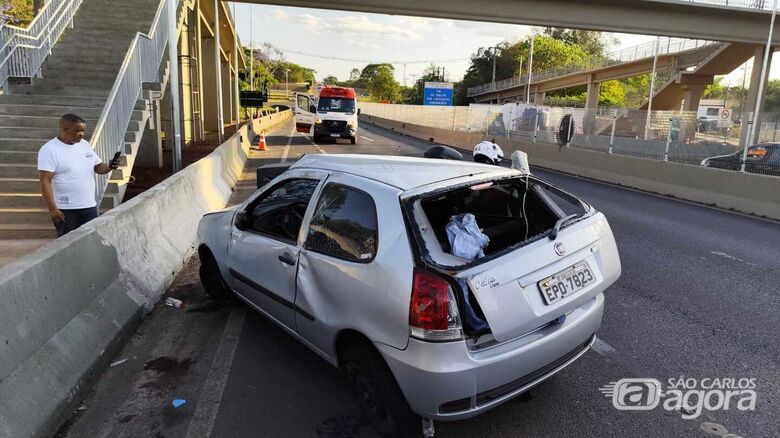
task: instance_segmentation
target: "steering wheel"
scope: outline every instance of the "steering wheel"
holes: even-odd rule
[[[298,233],[308,204],[303,202],[297,202],[286,205],[283,210],[280,219],[280,225],[282,229],[290,238],[295,239],[298,237]]]

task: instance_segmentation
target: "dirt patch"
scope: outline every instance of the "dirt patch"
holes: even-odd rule
[[[191,358],[187,358],[180,360],[166,356],[162,356],[147,362],[144,366],[144,370],[149,370],[156,371],[163,374],[174,375],[181,375],[186,374],[192,364]]]

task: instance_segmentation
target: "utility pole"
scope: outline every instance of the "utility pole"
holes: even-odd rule
[[[403,67],[403,84],[405,88],[407,86],[406,77],[406,65],[404,62]]]
[[[495,83],[496,81],[496,64],[497,50],[497,46],[493,46],[492,48],[493,54],[492,79],[491,83]]]
[[[285,68],[285,95],[288,99],[289,97],[288,85],[289,86],[288,74],[290,70],[289,68]]]
[[[166,5],[168,16],[168,52],[170,73],[169,74],[169,82],[171,101],[171,115],[173,131],[173,171],[178,173],[182,168],[181,133],[181,118],[179,96],[179,65],[177,48],[176,27],[177,23],[176,18],[175,8],[173,0],[168,0]]]
[[[255,91],[254,80],[254,59],[253,34],[253,4],[250,4],[250,39],[249,43],[250,49],[250,90]]]
[[[660,36],[657,36],[654,51],[654,58],[651,78],[650,91],[647,111],[644,140],[649,140],[649,133],[650,127],[652,106],[652,102],[654,91],[656,71],[658,56],[660,40]],[[671,130],[671,124],[669,129]]]
[[[526,104],[530,104],[530,89],[532,78],[533,55],[534,53],[534,43],[535,35],[532,34],[531,38],[529,60],[527,85]]]
[[[778,0],[773,0],[772,7],[772,12],[767,43],[765,48],[759,85],[752,123],[750,131],[750,135],[746,140],[744,145],[742,158],[741,171],[745,173],[747,154],[749,145],[755,140],[759,123],[760,109],[763,97],[763,88],[765,84],[772,40]]]

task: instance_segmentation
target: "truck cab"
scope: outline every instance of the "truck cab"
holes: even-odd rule
[[[316,142],[326,138],[338,139],[342,138],[351,140],[352,145],[356,143],[358,124],[358,114],[356,94],[353,88],[325,86],[319,89],[318,95],[313,97],[306,94],[295,94],[295,107],[296,131],[311,134]]]

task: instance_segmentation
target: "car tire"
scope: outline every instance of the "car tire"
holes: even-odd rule
[[[373,428],[383,436],[394,438],[408,438],[421,436],[421,418],[412,411],[386,363],[376,351],[364,345],[358,345],[347,350],[343,357],[342,371],[350,384],[358,401],[361,411]]]
[[[350,137],[350,141],[352,145],[355,145],[356,143],[356,138],[357,137],[354,136]]]
[[[199,253],[201,262],[199,270],[200,281],[206,291],[211,298],[218,301],[224,301],[231,300],[235,297],[222,277],[216,261],[211,253],[207,251]]]

